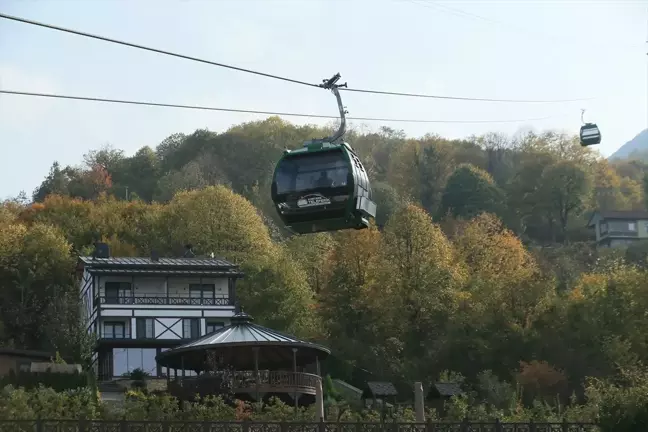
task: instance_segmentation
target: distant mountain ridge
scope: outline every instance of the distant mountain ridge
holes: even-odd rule
[[[648,153],[648,129],[645,129],[637,135],[631,140],[622,146],[614,153],[608,158],[609,160],[620,159],[625,159],[631,157],[635,153]]]

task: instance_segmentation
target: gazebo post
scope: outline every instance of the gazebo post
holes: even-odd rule
[[[294,380],[294,384],[296,387],[297,381],[297,348],[292,348],[293,354],[293,370],[294,376],[293,374]],[[296,411],[298,407],[298,403],[297,392],[295,392],[293,396],[294,396],[294,405],[295,411]]]
[[[316,389],[316,397],[317,421],[323,421],[324,417],[323,398],[323,381],[321,373],[321,367],[318,354],[315,357],[316,373],[318,377],[318,381]]]
[[[255,372],[255,397],[258,404],[259,401],[259,351],[259,347],[253,347],[254,358]]]
[[[184,356],[181,356],[181,360],[182,376],[181,383],[182,381],[182,387],[184,384],[185,373]]]

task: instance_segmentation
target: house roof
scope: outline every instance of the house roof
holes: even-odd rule
[[[108,274],[117,275],[147,275],[151,276],[164,275],[185,275],[189,276],[193,275],[210,276],[214,277],[225,276],[242,276],[243,274],[236,269],[224,270],[204,270],[199,268],[190,270],[182,269],[178,269],[173,267],[163,268],[145,268],[141,269],[121,268],[96,268],[92,267],[87,270],[92,274],[97,274],[104,275]]]
[[[0,348],[0,355],[10,356],[14,357],[31,358],[39,358],[47,361],[56,356],[55,354],[39,351],[26,350],[10,348]]]
[[[428,392],[428,395],[433,394],[433,395],[437,394],[442,397],[450,397],[456,395],[462,394],[463,392],[459,384],[452,382],[436,382],[438,383],[433,383]]]
[[[592,227],[597,219],[610,220],[608,219],[625,220],[633,220],[644,219],[648,220],[648,211],[641,210],[617,211],[605,210],[594,212],[588,222],[588,226]]]
[[[295,337],[253,323],[253,318],[244,312],[240,312],[232,317],[229,325],[203,337],[173,349],[160,353],[156,358],[159,364],[166,367],[179,368],[184,365],[185,369],[198,370],[204,370],[207,351],[221,356],[224,363],[234,366],[241,370],[254,368],[254,351],[250,348],[259,348],[258,355],[259,367],[266,367],[271,368],[293,366],[293,348],[296,348],[297,363],[300,365],[313,363],[316,358],[322,359],[330,355],[330,350],[317,344],[301,340]]]
[[[648,211],[640,210],[633,210],[629,211],[600,211],[599,213],[603,219],[648,219]]]
[[[175,273],[194,273],[199,270],[202,273],[211,271],[220,274],[239,274],[237,265],[221,258],[160,258],[155,261],[148,257],[121,257],[95,258],[91,256],[80,256],[79,261],[80,265],[84,267],[89,271],[93,273],[146,273],[159,274],[172,272]]]
[[[366,389],[362,396],[367,397],[395,396],[399,395],[393,383],[389,382],[369,381],[367,384],[367,391]]]

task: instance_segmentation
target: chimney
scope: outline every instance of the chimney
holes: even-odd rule
[[[195,257],[195,254],[193,250],[193,246],[190,244],[186,244],[185,247],[185,252],[183,257],[186,258],[191,258]]]
[[[96,242],[98,243],[95,243],[95,248],[92,255],[93,259],[102,258],[110,258],[110,248],[108,244],[100,242]]]
[[[159,254],[156,250],[152,250],[151,253],[151,261],[155,262],[159,262]]]

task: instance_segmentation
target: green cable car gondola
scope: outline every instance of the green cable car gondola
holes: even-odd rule
[[[587,146],[600,144],[601,140],[601,134],[599,129],[597,125],[593,123],[585,123],[583,118],[585,110],[581,110],[581,119],[583,124],[580,129],[580,140],[581,146]]]
[[[304,144],[303,148],[295,150],[286,150],[275,168],[271,190],[271,196],[281,220],[290,231],[301,234],[348,229],[363,229],[368,227],[370,219],[375,217],[376,205],[372,200],[372,194],[368,175],[356,153],[349,144],[342,141],[346,126],[345,114],[338,88],[345,85],[335,85],[340,78],[340,74],[336,74],[333,78],[324,81],[321,87],[331,90],[336,97],[341,118],[340,127],[333,136],[309,141]]]

